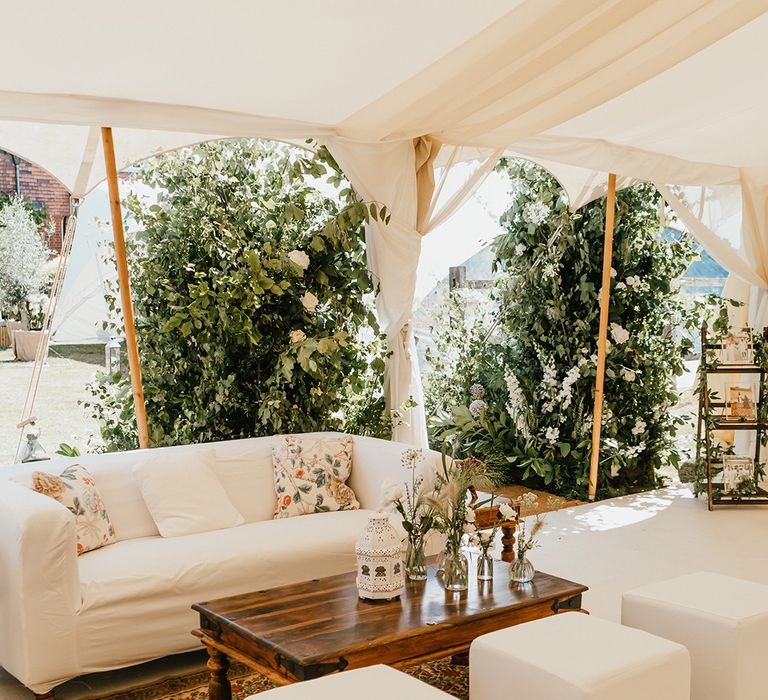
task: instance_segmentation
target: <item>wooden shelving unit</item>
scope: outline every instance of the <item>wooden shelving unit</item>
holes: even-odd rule
[[[709,511],[719,504],[738,505],[753,505],[768,504],[768,492],[759,486],[759,475],[760,451],[764,435],[768,433],[768,422],[765,411],[768,394],[766,387],[767,368],[759,364],[713,364],[709,360],[712,351],[722,350],[721,342],[711,342],[706,322],[701,328],[701,362],[699,370],[703,384],[700,391],[697,426],[697,449],[696,453],[697,483],[701,477],[698,467],[701,463],[701,448],[703,443],[706,460],[706,488]],[[754,493],[726,492],[722,490],[722,463],[714,461],[713,430],[751,431],[755,434],[754,462],[755,468]],[[723,412],[727,406],[727,401],[710,401],[709,375],[736,375],[753,374],[758,376],[755,413],[757,420],[741,420],[723,417]],[[763,332],[763,339],[768,338],[768,327]]]

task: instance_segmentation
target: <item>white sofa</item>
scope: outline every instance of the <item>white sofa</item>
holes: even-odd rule
[[[354,570],[354,542],[365,525],[370,510],[379,507],[381,482],[386,478],[404,479],[400,459],[406,445],[369,438],[355,437],[350,483],[363,509],[272,520],[275,502],[271,450],[275,438],[267,437],[214,443],[218,476],[235,507],[243,514],[246,523],[238,527],[172,538],[161,538],[130,470],[143,453],[138,451],[84,456],[0,468],[0,519],[0,665],[39,695],[68,679],[86,673],[113,669],[199,648],[199,643],[190,633],[199,621],[189,606],[197,602]],[[22,485],[35,469],[58,473],[70,463],[79,463],[91,470],[115,529],[117,543],[76,557],[74,517],[63,505]],[[153,449],[153,455],[190,446]],[[428,459],[440,459],[435,452]]]

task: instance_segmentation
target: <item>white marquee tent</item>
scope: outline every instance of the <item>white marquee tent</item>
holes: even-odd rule
[[[97,187],[84,201],[79,210],[79,220],[59,298],[51,323],[50,333],[52,345],[77,344],[105,344],[110,338],[110,334],[102,325],[113,317],[104,297],[110,283],[115,281],[116,273],[110,247],[111,235],[98,224],[98,220],[107,220],[109,209],[106,194]]]
[[[288,140],[312,137],[327,144],[362,197],[386,203],[393,214],[390,224],[371,223],[368,232],[370,266],[380,283],[379,314],[393,351],[388,376],[389,400],[395,407],[411,394],[419,401],[420,385],[410,324],[420,239],[462,203],[505,150],[535,160],[559,176],[574,207],[606,192],[607,173],[617,173],[619,188],[637,180],[651,180],[718,261],[759,291],[768,287],[768,150],[768,93],[762,88],[768,56],[768,0],[426,0],[337,0],[332,3],[289,0],[280,3],[188,0],[134,0],[129,9],[91,0],[82,0],[76,8],[47,0],[29,0],[3,7],[5,52],[26,57],[17,70],[0,75],[0,145],[49,170],[79,198],[106,176],[98,127],[112,126],[118,168],[183,144],[224,136],[257,136]],[[441,196],[443,175],[454,163],[475,159],[464,186],[449,197]],[[397,430],[398,439],[425,444],[424,418],[417,412],[410,424]],[[733,250],[718,233],[723,226],[741,226],[742,251]],[[26,52],[30,31],[35,30],[36,52]]]

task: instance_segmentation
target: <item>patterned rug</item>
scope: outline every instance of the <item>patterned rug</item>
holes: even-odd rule
[[[207,688],[209,675],[207,670],[186,675],[167,679],[125,691],[121,693],[89,698],[89,700],[207,700],[208,696]],[[449,658],[424,664],[407,669],[407,673],[461,700],[468,700],[468,666],[453,665]],[[267,678],[242,664],[233,663],[228,674],[232,684],[232,700],[243,700],[251,695],[263,692],[276,686]]]

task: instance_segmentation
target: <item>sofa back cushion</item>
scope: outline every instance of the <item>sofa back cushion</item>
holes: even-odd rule
[[[78,463],[87,468],[92,475],[114,527],[117,541],[154,536],[158,536],[159,532],[146,506],[131,470],[148,452],[140,450],[95,455],[85,455],[74,458],[57,458],[49,461],[3,467],[0,477],[5,476],[32,488],[31,474],[35,470],[58,474],[68,465]],[[273,519],[276,501],[272,460],[273,436],[209,443],[216,450],[216,474],[235,508],[243,515],[246,523]],[[396,479],[401,475],[400,458],[406,445],[378,439],[354,436],[352,469],[348,484],[353,489],[362,508],[377,509],[381,499],[381,483],[387,478]],[[154,447],[153,453],[194,448],[198,446]],[[308,433],[312,436],[340,437],[341,433]],[[439,459],[439,455],[432,454],[431,459]]]
[[[411,473],[402,466],[402,455],[407,449],[412,449],[411,445],[368,437],[355,437],[353,451],[353,468],[348,484],[354,491],[363,509],[377,510],[381,505],[382,498],[381,487],[383,482],[388,479],[400,483],[410,482]],[[423,452],[423,459],[418,468],[427,472],[433,472],[439,468],[441,463],[441,453],[426,449]]]
[[[245,522],[243,517],[232,504],[216,473],[216,455],[213,446],[189,446],[184,451],[169,451],[163,454],[158,451],[150,452],[131,469],[138,484],[146,504],[160,532],[163,537],[174,537],[235,527]]]

